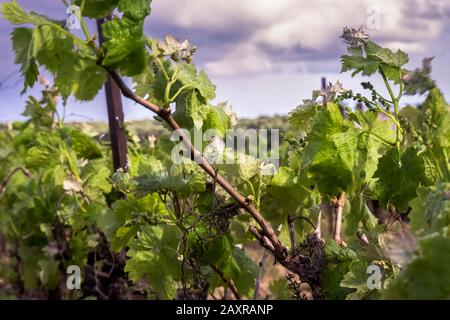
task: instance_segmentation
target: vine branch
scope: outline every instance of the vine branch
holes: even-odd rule
[[[292,250],[296,248],[296,244],[295,229],[294,224],[295,218],[291,217],[293,216],[288,215],[287,220],[291,245],[291,248]]]
[[[260,260],[258,266],[258,275],[256,279],[255,285],[254,292],[253,300],[260,300],[260,287],[261,281],[263,277],[264,269],[264,265],[266,260],[268,256],[268,251],[264,251],[263,255]]]
[[[278,259],[286,258],[287,250],[277,237],[272,227],[263,217],[260,212],[221,175],[216,170],[208,161],[193,145],[188,137],[173,117],[169,109],[161,108],[154,104],[137,95],[125,84],[123,80],[117,72],[109,70],[110,75],[115,81],[121,90],[124,96],[132,100],[156,114],[166,122],[173,131],[179,130],[179,134],[186,148],[190,151],[192,159],[196,161],[202,169],[216,181],[235,201],[251,215],[261,228],[264,236],[269,240]]]
[[[335,224],[333,236],[333,240],[340,242],[341,240],[341,234],[342,216],[343,210],[345,203],[345,198],[346,196],[344,192],[340,192],[338,196],[337,201],[335,205],[336,211],[335,220]]]
[[[237,300],[241,300],[241,297],[232,279],[227,279],[222,271],[215,266],[214,265],[210,265],[210,266],[219,276],[227,285],[233,293]]]
[[[200,152],[194,147],[189,138],[173,117],[169,108],[161,108],[154,104],[137,95],[125,84],[123,80],[117,72],[113,70],[107,70],[115,81],[122,92],[124,96],[132,100],[156,114],[167,123],[171,130],[179,130],[178,133],[185,146],[190,152],[192,159],[228,193],[237,203],[241,207],[250,214],[258,225],[259,229],[250,223],[249,230],[259,242],[274,258],[276,262],[278,262],[287,269],[296,274],[310,284],[313,289],[313,296],[318,299],[322,297],[320,286],[316,281],[317,275],[310,272],[304,264],[303,260],[299,257],[290,255],[287,248],[281,242],[271,225],[265,220],[260,212],[252,205],[252,201],[250,201],[238,191],[221,175],[217,171]],[[314,224],[311,223],[314,229]]]
[[[32,177],[31,173],[25,168],[20,166],[14,169],[5,177],[3,181],[0,185],[0,196],[2,195],[5,190],[7,185],[13,176],[18,172],[22,172],[26,177],[31,178],[33,178]]]

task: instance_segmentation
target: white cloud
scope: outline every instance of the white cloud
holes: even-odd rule
[[[337,41],[336,36],[340,34],[342,28],[352,20],[351,25],[358,25],[362,23],[362,19],[354,19],[358,16],[357,12],[364,9],[357,3],[347,10],[342,10],[342,3],[334,1],[320,1],[316,2],[304,1],[293,1],[291,6],[286,8],[285,17],[275,22],[271,25],[260,29],[255,36],[255,40],[260,43],[284,49],[290,49],[297,46],[310,49],[319,50],[327,48],[330,44],[330,42]]]
[[[238,74],[244,74],[251,75],[266,72],[271,70],[273,66],[269,58],[266,56],[256,52],[251,52],[254,50],[245,51],[241,46],[241,50],[234,51],[220,59],[205,63],[205,68],[208,74],[212,74],[218,76],[232,76]]]
[[[264,72],[278,68],[277,56],[288,54],[298,60],[325,60],[330,58],[330,54],[339,55],[338,49],[341,42],[338,38],[343,27],[365,25],[369,16],[367,9],[372,6],[379,10],[380,19],[380,30],[370,30],[369,34],[389,47],[398,48],[415,53],[422,53],[450,27],[444,13],[450,9],[450,3],[445,0],[404,0],[400,1],[384,0],[360,0],[346,1],[324,0],[313,1],[307,0],[192,0],[188,1],[174,0],[153,1],[153,18],[156,24],[162,23],[174,28],[185,30],[195,30],[197,34],[202,34],[203,46],[208,45],[208,39],[216,45],[226,41],[226,50],[211,50],[212,55],[207,57],[203,61],[208,71],[215,75],[229,75]],[[310,53],[307,58],[301,53]]]
[[[209,0],[192,0],[188,1],[178,0],[163,0],[152,2],[153,13],[166,20],[183,27],[206,27],[216,29],[216,28],[233,27],[232,22],[249,23],[255,23],[259,24],[265,21],[271,23],[283,16],[289,4],[292,4],[292,0],[279,0],[275,1],[259,0],[217,0],[213,1]]]
[[[391,41],[390,41],[384,43],[384,46],[391,49],[391,50],[395,51],[399,49],[410,54],[415,53],[419,53],[417,54],[423,53],[427,51],[427,47],[424,43],[414,42]]]

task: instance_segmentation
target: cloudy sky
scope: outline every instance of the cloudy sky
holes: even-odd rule
[[[372,38],[380,43],[393,49],[399,48],[409,53],[411,62],[406,66],[412,69],[420,66],[422,58],[434,56],[433,65],[433,77],[450,97],[450,0],[354,0],[350,1],[318,0],[153,0],[152,14],[146,22],[146,31],[150,36],[162,38],[165,34],[170,34],[182,40],[186,38],[199,49],[195,59],[197,65],[205,70],[217,87],[217,101],[229,100],[240,117],[252,117],[260,115],[286,114],[303,99],[310,97],[311,91],[320,87],[321,76],[330,81],[341,80],[348,89],[359,89],[360,78],[352,78],[347,74],[340,74],[339,56],[346,50],[339,37],[344,26],[364,26]],[[22,111],[27,95],[38,92],[38,88],[28,91],[23,97],[18,96],[22,86],[17,75],[9,40],[12,28],[8,22],[0,18],[0,82],[0,121],[17,119]],[[89,119],[106,120],[105,94],[101,93],[93,103],[79,103],[71,100],[68,112],[73,120]],[[60,0],[17,0],[26,8],[60,19],[66,17],[65,8]],[[149,118],[149,113],[124,100],[126,119]],[[407,98],[404,102],[420,102],[424,97]],[[95,24],[89,23],[93,33]]]

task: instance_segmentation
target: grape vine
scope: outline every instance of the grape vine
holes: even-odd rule
[[[250,253],[253,244],[259,243],[258,254],[271,254],[274,263],[283,267],[285,277],[273,282],[270,288],[273,298],[285,298],[284,291],[289,290],[296,299],[444,298],[449,296],[450,272],[441,268],[442,260],[449,261],[450,191],[450,111],[442,93],[431,78],[431,59],[425,59],[421,69],[407,70],[408,55],[400,50],[394,52],[377,44],[361,29],[344,28],[342,38],[349,52],[341,57],[342,71],[381,80],[380,89],[370,81],[361,82],[364,94],[348,90],[339,82],[315,91],[289,114],[289,129],[283,132],[280,165],[272,175],[265,175],[262,161],[247,155],[244,162],[213,165],[205,155],[208,145],[196,146],[188,133],[214,129],[219,140],[224,140],[226,131],[235,127],[235,116],[225,104],[213,105],[215,87],[203,71],[198,71],[193,63],[197,49],[186,40],[181,42],[169,35],[162,41],[144,35],[144,21],[150,14],[151,0],[121,0],[109,1],[77,0],[84,39],[77,37],[65,25],[39,14],[25,11],[16,1],[2,3],[1,13],[16,27],[10,36],[24,82],[24,93],[39,81],[42,88],[42,99],[29,96],[24,113],[28,120],[0,130],[0,182],[0,296],[78,299],[94,296],[99,299],[209,299],[222,290],[222,298],[244,299],[259,296],[263,257],[259,267]],[[158,137],[155,145],[135,141],[129,134],[129,171],[111,171],[112,159],[107,145],[66,123],[60,107],[67,105],[70,95],[83,102],[94,99],[110,75],[124,96],[150,111],[167,132]],[[81,292],[68,290],[64,285],[65,270],[72,264],[83,268],[84,282]],[[167,131],[176,131],[190,156],[181,163],[173,163],[171,154],[177,144]],[[103,41],[99,45],[86,26],[85,19],[101,19],[116,14],[102,24]],[[418,94],[428,95],[420,107],[402,106],[402,96]],[[369,286],[367,271],[373,267],[382,274],[380,283]],[[224,148],[217,151],[225,156],[243,158],[236,151]],[[45,69],[53,76],[52,83],[44,79],[40,73]],[[352,101],[364,104],[366,111],[352,108]],[[133,87],[127,85],[126,77],[131,78]],[[436,284],[436,273],[443,280]],[[424,296],[424,286],[431,296]]]

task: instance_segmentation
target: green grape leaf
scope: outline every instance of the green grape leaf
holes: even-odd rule
[[[4,18],[14,24],[25,24],[30,23],[36,25],[44,24],[50,22],[46,18],[42,16],[35,13],[28,13],[23,10],[19,3],[18,4],[15,0],[10,2],[3,2],[1,10]]]
[[[448,268],[450,261],[450,239],[439,235],[435,235],[420,240],[421,255],[410,263],[406,267],[393,281],[383,295],[383,299],[408,300],[434,300],[447,299],[450,295],[450,268]]]
[[[351,199],[350,204],[351,209],[349,213],[344,217],[345,221],[345,231],[348,236],[352,236],[354,237],[359,229],[360,223],[365,231],[373,231],[377,224],[377,219],[370,212],[365,202],[364,196],[361,194],[357,194]]]
[[[198,75],[195,66],[185,63],[180,66],[177,78],[177,85],[172,88],[174,92],[182,87],[187,87],[176,99],[176,110],[174,114],[175,119],[179,122],[182,127],[189,129],[201,129],[206,120],[208,129],[210,125],[220,124],[219,131],[223,130],[225,118],[208,105],[208,101],[215,98],[215,87],[202,70]],[[165,80],[158,74],[159,82],[157,92],[162,92],[165,87]],[[162,97],[155,96],[159,99]]]
[[[51,160],[51,153],[45,148],[36,146],[32,146],[28,151],[27,155],[25,159],[25,163],[27,167],[32,168],[38,169],[39,168],[50,164],[55,162]]]
[[[208,113],[203,125],[203,130],[205,131],[209,129],[215,129],[219,135],[219,137],[224,138],[227,130],[231,128],[230,118],[228,116],[221,108],[215,107],[211,107],[209,113]]]
[[[359,155],[358,164],[358,169],[360,182],[358,188],[364,184],[371,184],[373,176],[377,168],[379,159],[384,154],[385,150],[395,143],[395,132],[392,128],[392,124],[390,120],[382,120],[378,118],[377,113],[368,111],[364,113],[351,113],[349,116],[356,115],[356,121],[361,127],[358,144]]]
[[[197,76],[195,82],[196,87],[197,89],[205,100],[213,100],[216,96],[216,87],[210,80],[206,74],[202,69]]]
[[[394,53],[389,49],[383,48],[371,41],[367,41],[365,47],[368,59],[373,57],[376,58],[381,62],[386,65],[390,66],[397,69],[408,63],[409,59],[407,54],[400,50]]]
[[[344,72],[348,71],[353,70],[352,76],[354,76],[361,72],[365,76],[370,76],[377,72],[380,65],[380,61],[376,59],[367,59],[361,56],[355,56],[343,55],[341,58],[341,72]]]
[[[55,289],[58,285],[61,279],[60,276],[61,275],[59,271],[59,262],[52,259],[43,259],[38,262],[40,269],[39,273],[39,277],[41,281],[44,286],[45,287],[49,289]]]
[[[145,71],[152,76],[147,76],[147,84],[142,88],[147,88],[146,94],[150,94],[150,100],[160,105],[164,104],[165,96],[165,92],[168,82],[161,68],[158,68],[155,73],[153,63],[154,65],[154,61],[150,60],[150,62]],[[169,77],[174,77],[174,69],[172,64],[167,60],[163,60],[162,63]],[[171,89],[170,95],[172,96],[175,94],[175,90],[178,89],[176,85],[173,85]]]
[[[275,299],[280,300],[292,300],[293,298],[292,294],[289,293],[288,283],[286,279],[282,278],[284,279],[279,279],[274,281],[270,283],[269,288],[270,292],[275,296]]]
[[[344,299],[352,290],[341,286],[340,284],[345,275],[349,272],[353,263],[358,260],[355,252],[348,248],[344,248],[334,240],[326,243],[323,250],[325,264],[322,269],[321,274],[321,281],[322,289],[325,295],[326,299]]]
[[[108,193],[111,192],[112,187],[111,183],[108,179],[110,178],[111,174],[111,170],[107,167],[102,164],[99,165],[91,165],[92,171],[92,177],[91,175],[89,179],[86,179],[85,183],[91,188],[95,190],[99,190],[104,193]]]
[[[183,177],[181,186],[180,191],[180,195],[186,197],[193,194],[201,192],[204,192],[206,189],[206,181],[204,175],[198,172],[193,172],[193,173],[186,175]]]
[[[319,196],[313,192],[310,185],[305,184],[309,181],[302,179],[298,180],[294,171],[294,170],[288,167],[280,167],[275,175],[274,175],[267,188],[262,199],[262,213],[266,218],[275,223],[285,223],[288,215],[295,215],[300,208],[308,208],[318,203],[319,201]]]
[[[216,95],[215,93],[216,87],[212,83],[208,77],[202,69],[198,74],[195,66],[191,64],[182,63],[179,71],[177,79],[182,84],[179,86],[190,86],[190,90],[197,89],[201,96],[206,102],[214,99]]]
[[[81,101],[89,101],[94,99],[97,94],[102,88],[107,79],[107,73],[102,67],[98,66],[94,60],[86,59],[80,59],[77,64],[74,65],[74,70],[73,83],[71,89],[73,92],[74,97]]]
[[[423,159],[417,154],[417,150],[413,147],[409,147],[402,152],[394,148],[390,150],[379,160],[379,164],[374,176],[376,178],[378,178],[376,189],[383,208],[387,208],[390,204],[394,205],[399,212],[403,212],[407,210],[410,201],[417,197],[416,189],[421,185],[427,186],[432,182],[426,177]]]
[[[137,169],[135,169],[131,168],[131,173],[134,175],[159,174],[162,172],[166,171],[166,170],[163,164],[157,157],[153,156],[145,157],[146,156],[139,155],[137,163],[132,162],[132,166]]]
[[[21,114],[30,118],[30,121],[37,127],[43,126],[44,127],[50,127],[53,122],[53,117],[54,107],[48,105],[44,107],[34,97],[30,96],[27,101],[24,112]]]
[[[41,25],[34,29],[33,34],[34,45],[33,52],[40,64],[45,66],[50,72],[57,74],[61,67],[68,67],[66,66],[61,66],[61,59],[64,59],[67,54],[71,57],[77,56],[73,53],[74,45],[73,39],[70,34],[63,30],[50,25],[44,24],[46,25]]]
[[[116,231],[111,241],[111,250],[118,252],[124,248],[128,247],[129,245],[134,239],[139,230],[139,226],[120,226]]]
[[[338,133],[342,133],[344,124],[344,121],[340,110],[337,105],[332,103],[328,103],[326,108],[321,109],[317,116],[314,120],[311,131],[315,135],[318,128],[322,130],[316,134],[325,135],[323,136],[332,135]]]
[[[74,70],[74,66],[78,59],[77,55],[73,51],[73,41],[71,37],[61,30],[49,25],[42,25],[33,30],[34,48],[34,54],[39,64],[44,66],[55,76],[55,83],[64,98],[66,98],[70,95],[72,87]]]
[[[233,249],[232,256],[240,270],[234,274],[232,274],[232,278],[239,292],[244,295],[248,297],[252,297],[255,285],[256,278],[258,274],[258,269],[257,265],[242,249],[235,247]],[[224,270],[227,271],[227,269]]]
[[[414,109],[417,115],[416,119],[407,119],[413,123],[415,131],[411,133],[412,137],[410,139],[414,140],[418,134],[426,147],[424,154],[426,175],[435,182],[437,179],[450,180],[450,163],[447,156],[450,152],[450,109],[441,91],[437,88],[432,88],[425,101],[418,109]]]
[[[75,129],[74,130],[70,130],[67,132],[60,131],[63,137],[67,134],[68,141],[70,142],[71,146],[76,153],[78,158],[82,158],[90,160],[102,158],[103,157],[102,153],[98,144],[95,140],[79,130]]]
[[[229,238],[225,235],[221,235],[216,237],[209,245],[202,257],[203,264],[208,265],[212,265],[221,266],[227,263],[231,256],[233,251],[233,245]]]
[[[25,80],[24,83],[25,86],[24,91],[25,91],[27,87],[32,87],[38,79],[39,72],[37,64],[33,54],[33,30],[28,28],[16,28],[12,33],[11,39],[12,41],[14,51],[16,56],[15,63],[21,65],[21,73]]]
[[[230,180],[237,185],[239,184],[248,183],[243,180],[249,180],[254,177],[260,174],[260,164],[257,159],[256,159],[250,155],[241,153],[239,154],[234,154],[226,153],[225,156],[227,157],[223,163],[219,163],[216,165],[217,169],[222,171],[226,173],[226,177]],[[235,135],[244,132],[239,129],[235,131]]]
[[[18,252],[21,262],[20,271],[22,280],[24,284],[25,289],[35,289],[38,283],[40,268],[37,262],[42,258],[42,254],[36,249],[36,247],[26,245],[25,243],[20,245]]]
[[[175,280],[181,280],[181,265],[177,258],[177,250],[178,244],[181,238],[181,231],[175,226],[163,225],[161,226],[150,226],[143,228],[137,239],[131,244],[128,253],[129,259],[126,264],[125,270],[132,281],[137,282],[143,278],[147,280],[149,284],[156,292],[157,298],[164,299],[170,299],[175,297],[176,291]]]
[[[67,98],[72,92],[77,99],[83,101],[92,100],[101,88],[106,80],[106,72],[96,64],[95,57],[86,44],[77,42],[78,51],[74,52],[74,36],[59,26],[41,17],[39,21],[33,21],[38,26],[34,29],[18,28],[13,31],[12,37],[13,45],[16,55],[16,63],[21,64],[21,72],[24,78],[24,91],[35,84],[39,73],[37,62],[42,65],[54,75],[55,79],[55,84],[63,97]]]
[[[95,19],[99,19],[110,15],[117,6],[119,4],[119,0],[85,0],[84,6],[82,14],[84,16]],[[78,6],[81,6],[81,0],[77,0],[73,3]]]
[[[79,266],[83,266],[87,263],[87,259],[86,252],[88,250],[85,239],[86,239],[86,233],[82,232],[76,232],[78,233],[74,233],[70,240],[71,259],[73,264],[75,264]]]
[[[412,124],[415,129],[419,129],[421,125],[420,119],[421,113],[418,108],[409,105],[402,108],[399,113],[399,118],[402,120],[406,120],[410,123]]]
[[[303,132],[309,132],[310,128],[311,128],[312,122],[318,111],[318,106],[312,103],[301,105],[294,109],[289,115],[289,121],[295,129],[299,130]]]
[[[136,20],[141,20],[143,19],[150,14],[151,11],[150,6],[152,0],[120,0],[119,3],[119,10],[128,16]]]
[[[140,74],[146,67],[147,61],[147,56],[146,52],[145,39],[143,35],[143,20],[136,21],[125,16],[121,19],[116,18],[106,22],[102,26],[103,34],[105,38],[105,41],[103,45],[106,50],[106,55],[103,60],[103,65],[108,68],[118,68],[124,76],[132,76]]]
[[[357,158],[358,133],[355,129],[345,126],[341,113],[337,105],[328,103],[326,108],[320,111],[315,119],[310,133],[308,136],[308,142],[302,155],[302,166],[307,172],[308,176],[316,182],[321,192],[330,196],[334,196],[341,191],[347,191],[352,188],[355,182],[354,171]]]
[[[327,261],[333,263],[337,263],[353,261],[357,259],[357,256],[355,252],[348,248],[346,248],[342,246],[335,241],[329,241],[331,242],[327,242],[325,246],[323,251],[324,257]]]
[[[204,99],[200,95],[196,90],[181,94],[177,99],[176,104],[176,110],[173,115],[176,120],[183,128],[190,129],[194,128],[197,129],[201,129],[203,125],[203,122],[207,119],[208,115],[211,111],[211,107],[205,103]]]
[[[429,118],[426,123],[432,123],[433,128],[431,128],[435,136],[440,136],[444,135],[442,141],[449,145],[450,133],[450,127],[449,123],[450,115],[450,111],[449,106],[446,101],[441,91],[437,88],[433,88],[429,93],[424,103],[420,107],[422,112],[420,117],[420,121],[423,125],[423,131],[430,130],[425,122],[425,118]]]
[[[371,41],[364,41],[364,47],[366,55],[365,58],[360,51],[354,53],[350,55],[343,55],[341,58],[342,72],[353,70],[352,77],[361,72],[365,76],[370,76],[377,72],[381,68],[389,80],[393,80],[397,83],[401,82],[400,75],[400,70],[402,66],[408,63],[409,59],[407,54],[400,50],[395,53],[386,48],[383,48]]]
[[[162,170],[139,176],[134,179],[136,183],[135,193],[139,196],[140,195],[156,192],[166,192],[168,191],[177,192],[179,196],[186,197],[192,194],[206,191],[206,182],[204,176],[198,172],[183,173],[183,171],[179,172],[167,172],[166,170]]]
[[[168,214],[166,207],[161,201],[157,194],[149,195],[142,198],[135,198],[130,196],[125,200],[117,200],[112,205],[113,212],[106,211],[99,214],[97,218],[97,223],[101,229],[107,234],[111,242],[112,251],[118,251],[126,247],[131,243],[142,226],[150,224],[155,224],[164,216]]]
[[[232,279],[236,286],[240,294],[243,294],[249,297],[252,295],[258,270],[257,265],[247,256],[243,250],[233,246],[233,244],[227,236],[223,235],[218,237],[211,243],[202,260],[207,265],[212,265],[222,271],[226,279]]]
[[[150,96],[149,100],[155,99],[155,92],[153,91],[157,81],[156,79],[157,77],[154,73],[152,66],[152,62],[151,64],[150,60],[145,69],[141,73],[137,75],[132,78],[134,92],[139,96],[147,98],[146,96],[148,95]],[[164,93],[164,88],[158,94],[161,99],[158,101],[153,101],[160,106]],[[165,86],[165,81],[164,84]]]
[[[398,85],[402,80],[400,76],[401,76],[401,74],[399,68],[390,66],[388,65],[382,64],[380,67],[380,68],[383,72],[388,80],[390,80],[394,81],[394,83]]]
[[[419,187],[418,191],[418,197],[413,201],[411,205],[413,209],[410,215],[411,221],[411,226],[413,230],[420,234],[425,235],[450,226],[450,183],[441,182],[436,186],[432,186],[427,188],[423,187]]]

